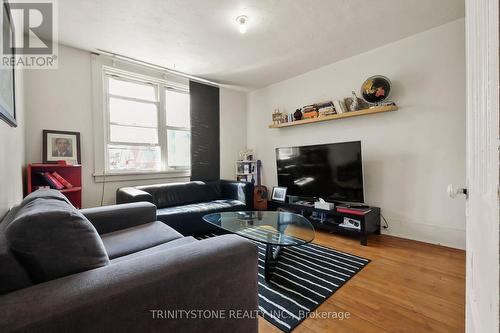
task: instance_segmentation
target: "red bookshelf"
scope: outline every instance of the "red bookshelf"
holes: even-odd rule
[[[63,193],[76,208],[81,208],[82,184],[81,169],[81,165],[71,165],[49,164],[28,164],[27,173],[27,194],[37,190],[39,186],[46,186],[48,185],[44,179],[37,173],[44,172],[56,172],[73,185],[73,188],[65,188],[59,191]]]

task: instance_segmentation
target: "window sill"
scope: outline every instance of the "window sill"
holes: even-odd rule
[[[93,175],[95,183],[128,181],[139,180],[168,179],[183,178],[188,178],[192,175],[189,170],[182,170],[180,171],[162,171],[140,172],[126,172],[104,173],[94,173]]]

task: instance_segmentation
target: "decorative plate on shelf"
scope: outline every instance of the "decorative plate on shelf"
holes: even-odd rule
[[[363,98],[369,103],[379,103],[385,100],[389,96],[391,89],[391,81],[387,77],[380,75],[376,75],[366,79],[361,88],[361,93]]]

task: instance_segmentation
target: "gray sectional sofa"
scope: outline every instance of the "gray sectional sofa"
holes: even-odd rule
[[[258,332],[258,322],[254,316],[243,318],[196,318],[187,319],[174,310],[196,310],[223,311],[240,310],[254,313],[257,309],[257,250],[255,245],[232,234],[199,241],[191,237],[185,237],[163,223],[156,221],[156,206],[146,202],[77,210],[59,192],[52,190],[39,190],[27,196],[19,206],[13,208],[0,224],[0,332],[215,332]]]
[[[195,235],[219,230],[202,220],[203,215],[216,212],[233,211],[253,211],[253,191],[254,187],[252,183],[224,180],[206,181],[197,181],[150,185],[134,187],[126,187],[117,190],[116,199],[117,204],[143,201],[154,203],[157,207],[157,219],[168,225],[184,235]]]

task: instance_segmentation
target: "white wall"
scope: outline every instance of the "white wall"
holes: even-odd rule
[[[448,200],[445,190],[447,183],[465,183],[465,100],[464,19],[448,24],[253,92],[248,95],[221,87],[221,178],[234,178],[234,161],[241,149],[251,148],[264,163],[263,178],[265,184],[271,186],[277,183],[274,153],[275,147],[357,140],[362,140],[365,175],[366,199],[368,203],[380,206],[390,225],[389,234],[458,247],[464,247],[464,203],[460,200]],[[94,159],[93,142],[95,134],[92,116],[91,56],[88,52],[60,45],[59,54],[59,69],[51,71],[29,71],[25,72],[26,106],[26,162],[41,162],[42,129],[72,130],[81,132],[84,191],[83,204],[86,208],[100,204],[102,183],[94,183]],[[372,74],[384,74],[393,80],[393,98],[401,108],[398,112],[307,125],[283,129],[268,129],[272,110],[278,107],[289,112],[308,103],[349,96],[352,89],[358,90],[364,79]],[[6,162],[2,159],[2,169],[6,169],[10,179],[17,179],[8,194],[2,193],[0,209],[4,210],[21,197],[20,183],[22,159]],[[161,182],[162,179],[105,183],[104,203],[113,203],[116,187]],[[2,145],[1,156],[13,156],[7,147],[23,141],[18,130],[8,128],[2,123],[0,136],[12,144]]]
[[[0,220],[12,206],[19,203],[23,197],[23,167],[25,163],[25,148],[24,139],[25,135],[24,120],[24,100],[23,75],[21,71],[16,71],[15,81],[16,107],[17,127],[11,127],[7,123],[0,119],[0,174],[2,178],[0,194]]]
[[[70,48],[59,46],[59,68],[54,70],[40,71],[32,70],[25,73],[25,84],[28,94],[26,100],[26,154],[28,163],[42,162],[42,129],[48,129],[81,132],[81,154],[83,169],[82,181],[84,185],[83,198],[84,206],[98,201],[98,192],[92,182],[93,161],[91,104],[90,61],[89,53]]]
[[[361,140],[363,152],[366,202],[381,207],[383,215],[389,220],[390,228],[386,233],[418,240],[461,248],[465,247],[465,216],[464,199],[449,200],[445,191],[448,183],[464,184],[465,180],[465,55],[464,18],[456,21],[347,59],[250,93],[247,98],[247,138],[248,148],[254,149],[256,156],[263,161],[263,183],[269,186],[276,185],[277,180],[274,150],[277,147]],[[350,96],[351,89],[358,91],[365,78],[380,73],[393,81],[393,92],[391,97],[400,107],[400,111],[280,129],[268,129],[273,109],[279,108],[288,112],[307,104]]]
[[[238,159],[240,151],[245,150],[246,146],[246,95],[245,93],[221,87],[220,92],[220,146],[221,164],[220,169],[221,179],[235,179],[235,166],[234,162]]]
[[[95,171],[100,172],[102,168],[102,161],[96,160],[96,155],[94,151],[94,140],[102,139],[102,129],[93,118],[92,74],[91,53],[81,50],[61,45],[59,45],[59,68],[55,70],[38,71],[34,70],[27,71],[25,77],[26,89],[29,93],[26,99],[26,113],[27,117],[26,126],[26,154],[28,163],[42,161],[42,129],[76,131],[81,133],[81,139],[83,183],[83,207],[91,207],[100,205],[103,188],[103,183],[95,183],[93,175]],[[221,88],[221,124],[230,124],[234,118],[244,125],[245,95],[225,88]],[[237,156],[237,152],[243,148],[246,139],[244,131],[227,131],[223,130],[221,136],[221,143],[226,147],[221,149],[221,169],[225,175],[230,176],[227,171],[231,168]],[[115,200],[115,190],[120,187],[188,180],[187,178],[174,178],[162,179],[157,179],[130,181],[107,181],[104,185],[104,204],[113,204]]]

